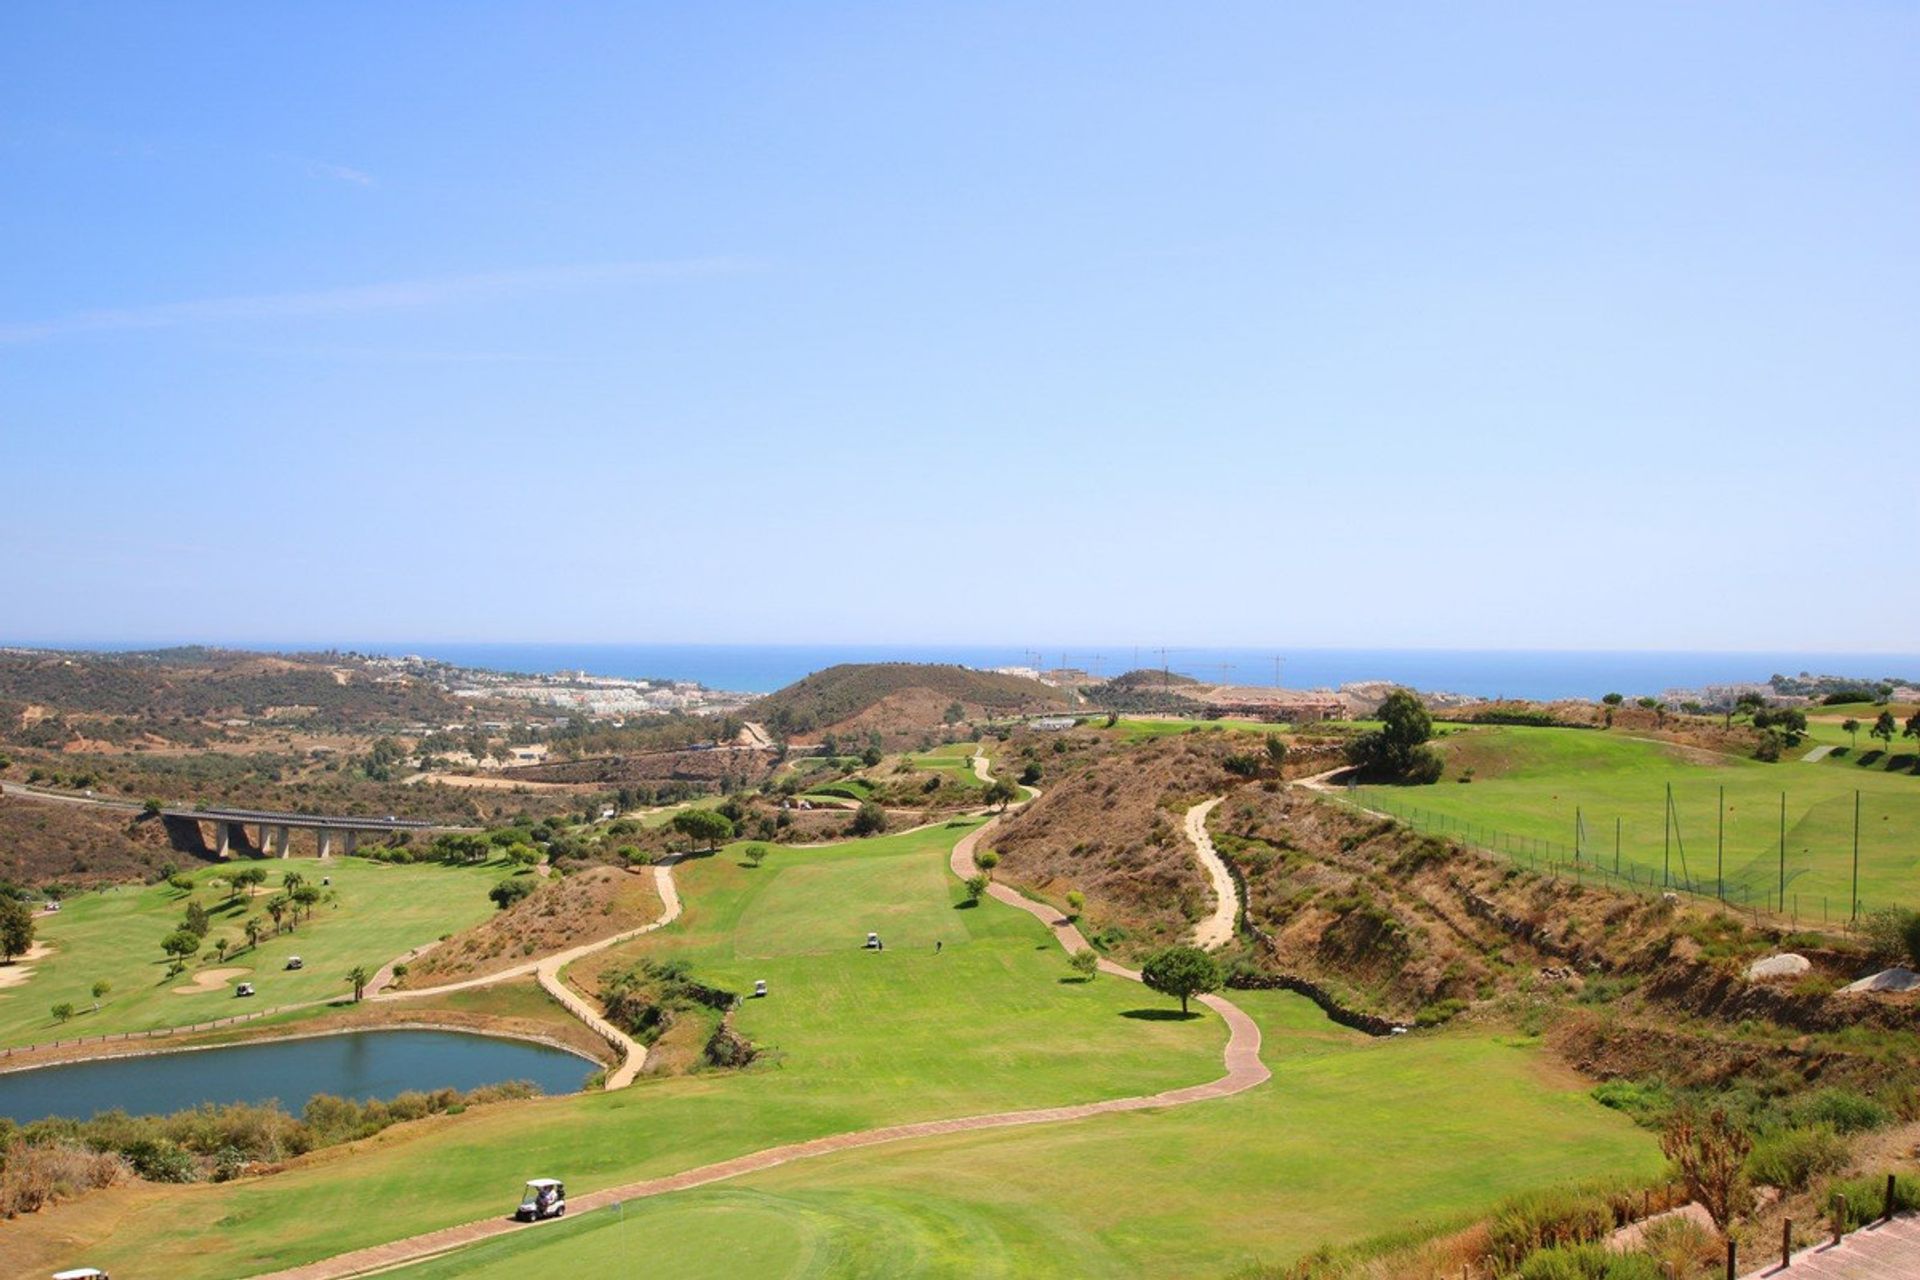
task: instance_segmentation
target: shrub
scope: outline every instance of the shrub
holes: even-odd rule
[[[149,1181],[169,1183],[187,1183],[196,1180],[196,1167],[191,1154],[175,1142],[165,1139],[143,1139],[132,1144],[123,1151],[137,1176]]]
[[[532,894],[536,887],[534,880],[518,877],[501,880],[490,889],[488,896],[495,903],[497,908],[506,909]]]
[[[1845,1196],[1845,1230],[1852,1231],[1879,1219],[1886,1210],[1886,1177],[1882,1174],[1847,1179],[1829,1186],[1823,1201],[1830,1206],[1835,1196]],[[1910,1175],[1900,1175],[1895,1179],[1893,1212],[1903,1212],[1920,1209],[1920,1179]]]
[[[855,815],[850,828],[855,836],[865,836],[879,834],[887,830],[888,820],[885,811],[877,804],[870,801],[861,804]]]
[[[115,1183],[128,1174],[126,1162],[116,1154],[95,1152],[74,1141],[54,1141],[34,1146],[16,1138],[0,1154],[0,1219],[35,1212],[55,1202]]]
[[[1521,1280],[1665,1280],[1656,1261],[1644,1254],[1615,1253],[1598,1244],[1580,1244],[1565,1246],[1555,1246],[1534,1252],[1525,1259],[1517,1272]]]
[[[1467,1002],[1457,998],[1449,998],[1424,1005],[1415,1015],[1415,1025],[1424,1028],[1440,1025],[1450,1020],[1467,1007]]]
[[[1755,1182],[1796,1191],[1804,1190],[1817,1178],[1833,1174],[1846,1166],[1848,1155],[1847,1146],[1830,1125],[1795,1126],[1766,1134],[1757,1139],[1747,1161],[1748,1176]]]
[[[1533,1253],[1550,1247],[1582,1244],[1597,1240],[1614,1228],[1615,1216],[1609,1197],[1600,1191],[1568,1188],[1551,1188],[1529,1192],[1510,1198],[1497,1209],[1488,1226],[1488,1253],[1503,1268],[1512,1268]]]
[[[1666,1086],[1660,1081],[1639,1081],[1627,1079],[1618,1079],[1601,1083],[1591,1091],[1591,1096],[1602,1105],[1626,1113],[1643,1126],[1658,1127],[1673,1106],[1673,1100]]]
[[[1825,1088],[1804,1096],[1789,1109],[1794,1123],[1807,1126],[1826,1125],[1841,1134],[1851,1134],[1881,1128],[1891,1124],[1895,1117],[1889,1109],[1870,1097],[1842,1088]]]
[[[1083,978],[1091,980],[1098,972],[1098,954],[1090,948],[1084,948],[1073,953],[1068,960],[1074,972]]]

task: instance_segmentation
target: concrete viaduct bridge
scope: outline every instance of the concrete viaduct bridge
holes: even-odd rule
[[[306,829],[317,833],[318,853],[323,859],[335,851],[336,837],[342,854],[354,854],[359,836],[440,830],[440,824],[415,820],[273,812],[238,809],[195,809],[162,809],[161,816],[173,841],[182,848],[210,849],[217,857],[228,858],[235,847],[266,856],[290,857],[292,832]],[[250,825],[259,829],[258,844],[249,841],[246,830]],[[212,824],[214,839],[209,847],[201,824]]]

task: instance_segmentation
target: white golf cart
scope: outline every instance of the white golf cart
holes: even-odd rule
[[[96,1268],[87,1267],[62,1271],[53,1275],[52,1280],[111,1280],[107,1272]]]
[[[250,982],[240,982],[235,989],[235,997],[251,997],[256,994],[254,984]]]
[[[521,1201],[514,1215],[516,1221],[531,1222],[564,1216],[566,1208],[564,1187],[561,1180],[542,1178],[528,1181]]]

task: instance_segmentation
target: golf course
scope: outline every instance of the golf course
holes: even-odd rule
[[[1183,1020],[1165,999],[1117,976],[1078,980],[1040,921],[990,900],[973,906],[946,867],[951,846],[978,824],[968,819],[865,841],[779,850],[756,868],[733,845],[675,868],[685,909],[674,925],[623,946],[626,955],[685,961],[700,981],[742,992],[764,979],[769,995],[743,1003],[734,1023],[763,1053],[747,1071],[644,1078],[627,1090],[495,1105],[394,1128],[352,1148],[353,1158],[303,1161],[266,1180],[106,1191],[13,1224],[14,1244],[51,1263],[81,1244],[96,1263],[210,1279],[268,1271],[504,1212],[524,1179],[562,1176],[576,1196],[789,1143],[888,1125],[1149,1094],[1217,1079],[1225,1035],[1219,1017],[1200,1010]],[[1652,1171],[1659,1161],[1651,1137],[1593,1101],[1529,1042],[1476,1032],[1375,1040],[1333,1026],[1306,1000],[1273,992],[1233,994],[1262,1027],[1272,1081],[1233,1098],[1056,1124],[930,1138],[822,1157],[713,1186],[626,1203],[427,1265],[420,1274],[548,1274],[603,1266],[638,1239],[742,1242],[708,1249],[649,1246],[648,1270],[663,1275],[1109,1272],[1173,1275],[1296,1256],[1319,1245],[1459,1222],[1523,1185]],[[884,951],[862,947],[867,931],[881,934]]]
[[[1358,787],[1349,798],[1420,828],[1537,863],[1571,863],[1578,842],[1581,861],[1611,871],[1616,863],[1642,885],[1687,884],[1710,895],[1723,880],[1729,900],[1796,911],[1802,920],[1845,919],[1852,890],[1855,798],[1859,794],[1859,895],[1862,911],[1908,904],[1920,875],[1920,777],[1863,764],[1848,751],[1810,760],[1812,740],[1776,764],[1608,731],[1506,726],[1453,731],[1438,744],[1447,764],[1444,780],[1429,787]],[[1847,741],[1834,727],[1827,746]],[[1673,806],[1669,821],[1666,796],[1671,785]]]
[[[508,871],[502,862],[470,867],[432,864],[393,865],[343,856],[318,863],[310,859],[201,866],[186,872],[193,886],[184,891],[166,883],[114,886],[69,897],[59,912],[38,918],[37,937],[47,953],[33,961],[30,980],[0,990],[0,1047],[184,1026],[280,1006],[349,995],[345,974],[356,965],[372,971],[413,947],[474,924],[494,912],[487,890]],[[331,880],[311,914],[276,932],[264,908],[289,871],[316,885]],[[209,912],[209,928],[198,958],[176,975],[161,945],[194,900]],[[244,866],[264,870],[269,878],[253,892],[231,888],[229,877]],[[242,922],[259,916],[265,929],[258,946],[250,946]],[[252,981],[257,993],[251,1000],[235,1000],[235,983]],[[75,1011],[63,1022],[49,1012],[64,1003]],[[94,985],[107,983],[95,1011]],[[302,969],[286,970],[292,956],[301,957]],[[229,947],[223,960],[214,949],[221,940]]]

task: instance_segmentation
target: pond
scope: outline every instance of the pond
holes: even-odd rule
[[[263,1102],[274,1099],[296,1114],[313,1094],[325,1093],[362,1100],[386,1099],[408,1090],[467,1089],[510,1081],[530,1081],[550,1095],[578,1091],[598,1065],[580,1056],[539,1043],[451,1031],[396,1030],[345,1032],[303,1039],[250,1043],[210,1049],[101,1060],[0,1073],[0,1116],[24,1122],[48,1116],[86,1117],[115,1107],[136,1114],[167,1113],[209,1102]]]

